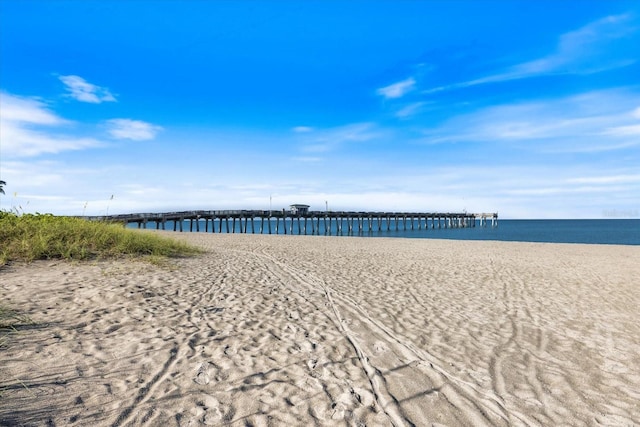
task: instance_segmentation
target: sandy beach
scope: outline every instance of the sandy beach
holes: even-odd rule
[[[207,248],[207,254],[159,266],[137,261],[99,261],[84,263],[41,261],[26,265],[13,264],[0,270],[0,302],[29,315],[34,323],[20,327],[0,349],[0,425],[5,426],[409,426],[640,426],[640,246],[552,244],[368,238],[165,233]]]

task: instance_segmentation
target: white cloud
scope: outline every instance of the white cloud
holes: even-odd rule
[[[363,123],[355,123],[338,127],[326,129],[319,129],[308,136],[304,136],[302,149],[306,152],[313,152],[318,153],[332,151],[338,148],[344,144],[351,143],[366,142],[380,137],[385,133],[376,127],[374,123],[367,122]]]
[[[139,141],[140,140],[147,140],[155,138],[156,134],[164,128],[143,121],[127,119],[111,119],[106,122],[108,132],[113,138],[120,139],[127,139]]]
[[[278,176],[255,174],[251,164],[242,174],[208,184],[206,180],[194,181],[192,164],[141,164],[115,165],[93,156],[83,160],[81,167],[67,160],[51,161],[32,160],[21,162],[3,161],[3,177],[8,183],[8,197],[2,198],[3,208],[21,205],[26,211],[81,215],[84,211],[91,215],[134,212],[162,212],[195,209],[268,209],[270,202],[275,210],[296,202],[310,204],[313,209],[324,210],[326,200],[331,210],[362,211],[442,211],[499,212],[502,218],[554,217],[559,218],[599,217],[605,209],[638,210],[637,194],[640,189],[640,177],[634,168],[608,164],[593,169],[585,166],[570,166],[559,168],[549,165],[477,165],[461,163],[449,166],[423,165],[413,167],[373,168],[374,175],[363,175],[361,169],[315,167],[313,163],[304,165],[310,172],[294,176]],[[179,180],[166,176],[166,170],[172,170]],[[11,197],[14,191],[19,192],[16,198]]]
[[[630,15],[609,16],[588,24],[580,29],[562,34],[559,38],[555,51],[544,57],[536,59],[512,66],[504,72],[473,80],[432,88],[424,91],[425,94],[485,84],[526,78],[549,74],[591,74],[630,65],[638,61],[637,50],[632,48],[639,42],[635,36],[638,32],[638,27],[633,23]]]
[[[377,94],[382,96],[387,99],[399,98],[410,92],[415,89],[416,81],[413,77],[404,80],[379,89],[377,90]]]
[[[535,75],[553,72],[582,74],[588,74],[628,65],[638,60],[628,56],[630,52],[621,52],[616,49],[615,43],[632,34],[636,29],[629,25],[630,15],[619,15],[617,16],[609,16],[589,24],[577,30],[566,33],[560,36],[558,45],[555,52],[545,57],[515,66],[512,70],[513,76],[524,76]]]
[[[589,152],[613,150],[640,145],[638,134],[638,126],[629,113],[631,106],[636,105],[640,95],[623,89],[617,90],[591,92],[569,97],[524,103],[499,105],[485,108],[469,114],[453,117],[442,125],[425,131],[426,138],[423,142],[436,143],[467,141],[489,142],[530,141],[542,149],[553,151],[578,152]]]
[[[620,191],[619,187],[614,189],[596,186],[584,186],[580,187],[560,186],[551,186],[553,187],[528,188],[508,190],[503,193],[516,196],[540,196],[557,195],[580,194],[588,194],[593,195],[596,193],[602,193],[604,194],[609,193],[613,190]]]
[[[427,103],[424,102],[415,102],[417,103],[412,103],[402,108],[395,113],[395,116],[402,119],[410,117],[414,115],[419,112],[422,107]]]
[[[571,178],[566,181],[570,183],[591,184],[631,183],[636,183],[640,184],[640,174],[624,174],[620,175],[611,175],[599,176],[585,177]]]
[[[2,159],[1,166],[4,178],[8,184],[7,196],[1,199],[2,204],[0,208],[5,209],[17,208],[21,206],[24,212],[33,213],[33,212],[52,213],[64,211],[74,214],[80,214],[82,211],[66,211],[74,201],[75,196],[82,186],[88,184],[88,176],[84,173],[79,173],[67,163],[56,161],[35,159],[13,160]]]
[[[603,131],[602,134],[612,136],[636,136],[640,137],[640,125],[630,125],[628,126],[621,126],[609,128]]]
[[[306,163],[313,163],[322,162],[324,159],[321,157],[303,156],[299,156],[301,157],[293,157],[292,160],[294,161]]]
[[[82,102],[92,103],[113,102],[117,101],[107,88],[101,87],[90,83],[78,76],[75,75],[59,76],[59,78],[65,85],[70,97]]]
[[[305,133],[312,132],[313,130],[313,128],[306,126],[298,126],[291,129],[296,133]]]
[[[31,98],[16,96],[4,92],[0,92],[0,104],[2,107],[0,114],[3,120],[15,123],[26,123],[44,125],[57,125],[67,123],[67,121],[57,116],[49,110],[45,103],[35,98]]]
[[[73,122],[64,119],[49,110],[45,103],[37,99],[15,96],[1,91],[0,96],[0,138],[2,142],[2,155],[12,158],[35,156],[45,153],[58,153],[62,151],[83,149],[100,145],[100,142],[92,138],[81,138],[60,133],[52,133],[51,127],[69,125]]]

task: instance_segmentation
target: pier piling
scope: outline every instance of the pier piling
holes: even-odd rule
[[[209,233],[209,221],[211,221],[211,232],[223,233],[223,222],[226,233],[248,233],[250,221],[252,234],[281,234],[292,234],[304,235],[309,234],[309,221],[311,226],[310,235],[333,235],[349,235],[386,231],[405,231],[424,230],[457,228],[498,227],[498,213],[447,213],[429,212],[425,213],[373,212],[345,212],[313,211],[301,213],[294,213],[283,211],[237,211],[227,210],[225,211],[199,211],[173,212],[157,214],[152,213],[83,217],[89,220],[102,220],[123,222],[127,224],[136,224],[137,228],[147,228],[149,222],[155,224],[155,230],[165,230],[168,221],[173,224],[173,231],[183,231],[185,221],[189,221],[189,231],[193,233],[195,224],[195,232],[201,232],[200,222],[204,220],[204,232]],[[258,231],[255,222],[257,218],[260,222]],[[273,221],[275,221],[275,230],[273,230]]]

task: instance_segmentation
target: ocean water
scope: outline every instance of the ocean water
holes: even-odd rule
[[[466,240],[489,240],[535,242],[564,243],[606,244],[640,245],[640,219],[607,219],[603,220],[500,220],[497,227],[488,227],[465,229],[447,229],[440,238]],[[420,235],[414,237],[437,237]],[[412,237],[408,231],[407,235],[402,237]]]
[[[376,222],[373,226],[374,231],[369,232],[366,220],[363,225],[364,231],[359,234],[357,222],[353,224],[353,232],[349,233],[347,221],[343,221],[341,231],[335,222],[326,227],[320,220],[320,227],[313,234],[338,236],[413,238],[427,238],[465,240],[486,240],[565,243],[606,244],[640,245],[640,219],[557,220],[501,220],[495,228],[490,225],[464,228],[425,228],[423,223],[421,229],[414,222],[414,230],[408,222],[406,231],[401,220],[397,225],[393,220],[389,226],[384,222],[382,230],[378,231]],[[303,219],[298,229],[298,220],[287,221],[285,228],[280,220],[277,232],[275,220],[271,221],[271,234],[286,234],[303,234],[312,235],[312,227],[309,221],[305,231]],[[236,221],[235,227],[230,219],[228,226],[223,220],[222,232],[239,233],[243,232],[252,233],[252,224]],[[182,228],[184,232],[196,231],[205,232],[205,223],[202,219],[198,225],[187,220],[183,224]],[[261,231],[261,221],[256,219],[253,226],[253,232],[257,233],[269,234],[268,220]],[[214,221],[215,233],[220,233],[220,220]],[[173,230],[174,224],[170,221],[165,224],[166,230]],[[156,228],[155,222],[149,222],[146,228]],[[210,221],[206,232],[212,233]],[[132,228],[136,228],[137,224],[128,224]]]

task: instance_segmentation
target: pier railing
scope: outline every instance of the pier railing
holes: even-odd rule
[[[295,234],[329,235],[334,234],[361,234],[368,232],[391,230],[400,231],[442,228],[466,228],[480,226],[497,226],[498,213],[491,213],[393,212],[315,211],[295,213],[284,210],[199,210],[161,213],[141,213],[84,217],[91,220],[121,222],[127,224],[137,224],[138,228],[173,229],[173,231],[183,231],[187,223],[190,231],[198,231],[225,233]]]

